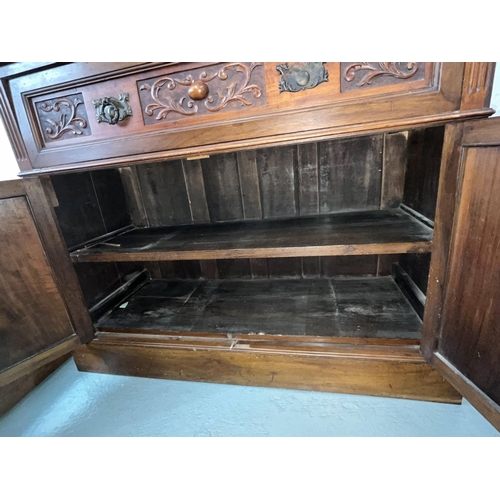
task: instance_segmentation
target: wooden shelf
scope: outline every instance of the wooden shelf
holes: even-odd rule
[[[97,331],[143,334],[169,334],[198,336],[202,334],[217,334],[234,338],[242,336],[255,340],[276,336],[339,338],[412,340],[419,339],[422,322],[391,277],[340,277],[336,278],[236,280],[154,280],[149,282],[130,297],[96,323]]]
[[[265,220],[228,223],[141,229],[136,229],[71,253],[71,257],[74,262],[192,260],[239,258],[260,258],[318,256],[420,253],[430,252],[433,230],[400,209],[355,212],[280,220]]]

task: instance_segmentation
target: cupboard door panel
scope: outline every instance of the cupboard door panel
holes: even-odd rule
[[[0,200],[0,226],[2,230],[0,241],[0,309],[0,329],[2,349],[0,351],[0,370],[3,370],[66,338],[74,332],[62,298],[58,290],[48,263],[25,197],[16,197]]]
[[[500,120],[496,120],[496,130],[483,145],[467,144],[470,135],[466,127],[463,139],[461,161],[461,185],[454,221],[451,250],[447,271],[440,329],[432,362],[496,427],[500,429],[500,206]],[[475,134],[482,124],[476,124],[473,129]],[[491,122],[486,127],[491,131]]]

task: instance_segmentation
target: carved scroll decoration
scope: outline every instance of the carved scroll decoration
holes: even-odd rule
[[[375,78],[382,76],[389,76],[398,79],[409,79],[415,75],[419,68],[417,63],[413,62],[408,62],[405,69],[401,67],[401,63],[395,62],[378,62],[378,67],[366,62],[358,62],[349,66],[345,71],[344,79],[348,82],[353,81],[358,71],[368,71],[356,85],[358,87],[365,85],[370,85]]]
[[[238,102],[243,106],[251,106],[252,102],[244,95],[251,93],[256,100],[262,96],[262,90],[257,84],[250,84],[250,79],[255,68],[263,65],[259,63],[253,63],[249,66],[243,63],[230,63],[223,66],[216,72],[210,73],[203,69],[196,79],[191,74],[183,79],[178,79],[171,77],[163,76],[151,85],[147,83],[140,86],[139,91],[150,90],[150,97],[154,102],[144,107],[144,112],[150,117],[157,111],[156,120],[164,119],[171,113],[176,113],[185,116],[195,115],[199,110],[198,104],[188,96],[193,93],[187,92],[187,96],[165,96],[163,90],[172,91],[180,86],[193,88],[215,80],[224,81],[229,79],[231,72],[243,74],[243,79],[239,81],[233,81],[222,91],[216,91],[214,96],[211,92],[203,102],[204,108],[210,112],[219,112],[231,102]]]
[[[38,107],[39,110],[46,113],[63,111],[61,114],[53,119],[47,117],[42,120],[48,125],[44,130],[46,138],[54,140],[58,139],[68,132],[74,135],[82,135],[87,127],[87,122],[86,118],[77,115],[77,109],[79,105],[83,104],[83,100],[77,97],[72,100],[69,98],[59,98],[50,105],[45,102],[41,103]]]

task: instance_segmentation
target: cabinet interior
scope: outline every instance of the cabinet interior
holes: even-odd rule
[[[98,332],[243,337],[259,335],[290,337],[300,341],[335,341],[339,339],[419,344],[426,294],[444,127],[429,128],[267,148],[216,155],[201,159],[167,161],[117,168],[51,175],[55,210],[85,298]]]

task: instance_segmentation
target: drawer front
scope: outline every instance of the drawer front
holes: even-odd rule
[[[442,121],[455,116],[460,104],[465,63],[424,63],[420,62],[382,63],[373,62],[289,63],[234,62],[230,63],[171,63],[114,65],[73,63],[15,79],[10,82],[11,92],[31,164],[28,168],[57,170],[71,167],[116,164],[152,159],[182,157],[263,145],[331,137],[392,127],[400,127],[420,121]]]

